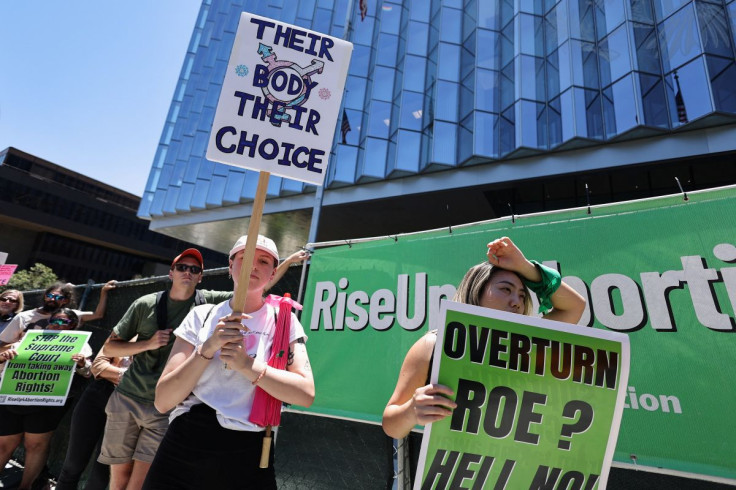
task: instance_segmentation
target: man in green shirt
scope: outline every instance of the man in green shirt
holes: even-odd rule
[[[155,387],[164,368],[175,339],[172,333],[195,304],[208,303],[216,304],[231,298],[232,292],[197,291],[196,287],[202,280],[203,260],[199,250],[191,248],[183,252],[173,260],[169,274],[172,283],[169,292],[147,294],[133,302],[123,317],[114,328],[105,345],[105,352],[112,357],[133,356],[133,361],[112,395],[106,407],[107,419],[101,453],[97,461],[111,466],[110,489],[139,489],[142,485],[159,444],[168,427],[168,413],[162,415],[154,408]]]

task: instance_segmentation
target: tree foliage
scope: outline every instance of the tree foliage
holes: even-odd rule
[[[9,289],[16,289],[22,291],[26,291],[44,289],[56,282],[58,278],[51,268],[41,263],[36,263],[27,270],[16,271],[5,286],[0,286],[0,292]]]

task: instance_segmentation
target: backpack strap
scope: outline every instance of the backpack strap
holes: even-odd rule
[[[167,307],[168,291],[159,291],[156,296],[156,313],[157,323],[159,330],[167,329]],[[198,306],[206,303],[206,299],[203,292],[199,290],[195,290],[195,296],[194,305]]]
[[[157,323],[159,330],[166,329],[167,313],[167,307],[168,291],[159,291],[156,296],[156,308],[155,306],[156,313]]]
[[[202,291],[197,289],[196,291],[195,289],[195,298],[194,305],[197,306],[201,305],[206,303],[206,299],[203,292]]]

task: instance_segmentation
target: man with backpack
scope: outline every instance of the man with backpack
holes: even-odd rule
[[[197,249],[191,248],[184,251],[173,260],[169,274],[172,283],[169,291],[149,294],[136,299],[115,327],[105,345],[106,354],[112,357],[133,356],[133,361],[111,396],[106,408],[107,420],[99,462],[111,466],[110,490],[140,489],[168,425],[169,413],[158,413],[154,405],[156,384],[163,370],[174,342],[172,332],[194,306],[205,303],[217,304],[230,298],[232,293],[195,289],[202,279],[203,261],[201,253]]]

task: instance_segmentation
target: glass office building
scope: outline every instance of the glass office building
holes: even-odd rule
[[[344,120],[338,122],[324,190],[318,240],[391,234],[522,213],[678,192],[675,176],[688,190],[733,183],[736,177],[736,0],[366,0],[367,15],[362,19],[359,0],[207,0],[203,1],[138,214],[152,223],[150,228],[223,251],[246,228],[238,221],[249,215],[258,173],[207,161],[204,153],[241,10],[348,39],[354,46],[344,100]],[[284,244],[304,243],[316,198],[316,187],[272,176],[265,208],[264,227]]]

